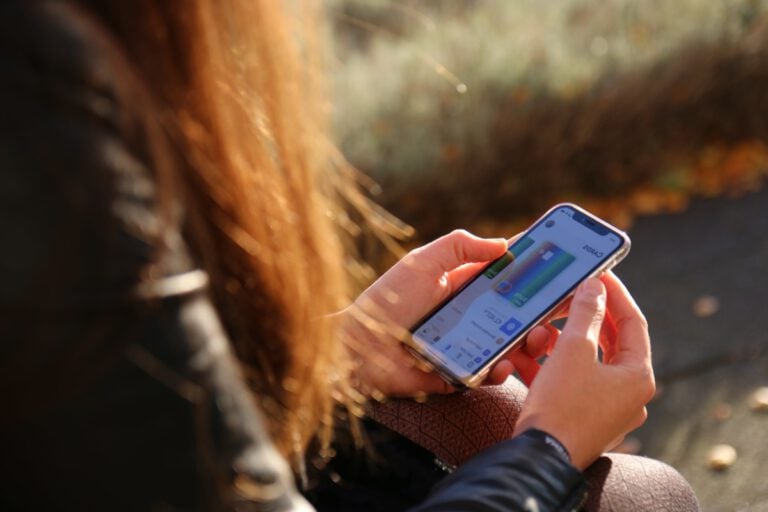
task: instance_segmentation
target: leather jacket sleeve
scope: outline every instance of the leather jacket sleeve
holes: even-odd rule
[[[430,496],[419,506],[412,508],[410,512],[488,512],[517,511],[534,512],[578,510],[586,496],[586,485],[583,475],[542,439],[524,434],[515,438],[498,444],[480,453],[465,463],[437,485]]]

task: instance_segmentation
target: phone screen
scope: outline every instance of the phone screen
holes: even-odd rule
[[[567,205],[563,205],[550,212],[508,248],[507,253],[489,265],[466,286],[413,329],[413,338],[425,352],[461,379],[475,374],[523,333],[536,324],[586,277],[619,251],[626,242],[618,232],[589,215]]]

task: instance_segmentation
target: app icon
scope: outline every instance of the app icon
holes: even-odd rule
[[[482,360],[482,358],[480,357],[476,357],[474,360],[475,363],[480,363]]]
[[[505,323],[501,325],[499,329],[505,334],[511,336],[523,325],[519,321],[512,317],[510,317]]]
[[[491,351],[492,350],[487,349],[482,352],[482,353],[485,357],[486,356],[490,355]]]

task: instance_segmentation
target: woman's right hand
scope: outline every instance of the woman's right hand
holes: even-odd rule
[[[610,272],[601,279],[594,278],[585,282],[574,295],[565,327],[555,343],[554,348],[533,382],[516,427],[516,433],[521,433],[530,428],[537,428],[555,437],[567,448],[576,467],[584,469],[625,435],[641,425],[648,416],[644,405],[654,396],[655,384],[651,363],[650,344],[646,320],[622,283]],[[598,343],[604,350],[603,362],[598,360]]]

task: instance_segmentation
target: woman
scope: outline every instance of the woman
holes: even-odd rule
[[[44,0],[4,2],[0,8],[2,71],[0,162],[2,169],[2,333],[3,446],[1,499],[8,509],[207,509],[306,510],[310,507],[295,489],[290,467],[300,476],[310,441],[328,455],[336,407],[357,412],[366,395],[448,392],[436,376],[413,365],[388,327],[394,318],[401,328],[469,275],[471,262],[485,261],[504,251],[502,240],[480,240],[459,231],[410,254],[342,314],[348,292],[342,246],[335,224],[350,227],[340,201],[367,207],[343,175],[322,170],[334,154],[324,137],[324,105],[317,91],[320,73],[311,26],[292,27],[316,16],[315,11],[294,11],[278,2]],[[584,497],[581,472],[616,438],[641,422],[653,388],[646,326],[632,300],[614,276],[591,281],[577,295],[563,334],[541,328],[529,340],[529,348],[496,367],[490,380],[501,383],[516,365],[533,375],[536,357],[552,347],[552,355],[533,383],[512,438],[476,456],[440,483],[416,510],[574,509]],[[606,309],[621,327],[603,338],[617,345],[615,361],[603,366],[595,360],[601,322]],[[597,411],[591,401],[573,400],[582,390],[616,389]]]

